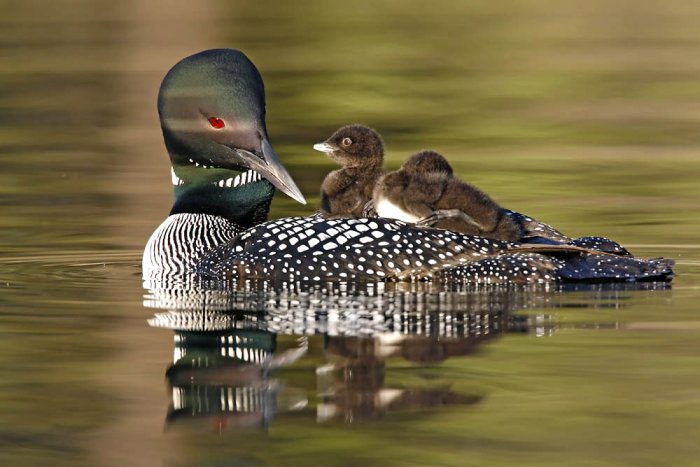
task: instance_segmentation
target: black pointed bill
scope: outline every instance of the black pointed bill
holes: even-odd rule
[[[237,148],[233,149],[245,160],[247,166],[251,169],[257,172],[265,178],[277,188],[295,200],[303,204],[307,203],[303,195],[287,171],[267,140],[263,138],[262,145],[262,151],[264,160],[252,153],[243,149]]]

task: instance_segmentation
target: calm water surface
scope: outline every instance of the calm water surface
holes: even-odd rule
[[[68,2],[2,2],[0,41],[0,466],[105,466],[342,465],[700,465],[700,255],[698,202],[700,198],[700,8],[696,2],[470,2],[335,2],[111,2],[79,0]],[[154,104],[160,78],[177,60],[201,49],[221,46],[240,47],[259,66],[267,86],[269,131],[273,144],[311,203],[305,206],[277,197],[270,217],[310,214],[318,202],[318,186],[333,164],[310,148],[342,123],[363,122],[381,130],[388,148],[388,166],[395,167],[413,151],[431,146],[449,157],[462,178],[476,183],[504,205],[548,222],[570,235],[602,234],[618,240],[641,257],[666,256],[678,261],[673,285],[550,287],[523,290],[439,286],[435,284],[356,284],[279,288],[248,282],[234,292],[192,289],[186,293],[141,282],[140,254],[148,236],[167,214],[171,200],[168,167]]]

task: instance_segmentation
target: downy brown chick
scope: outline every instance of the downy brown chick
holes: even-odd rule
[[[423,151],[414,155],[405,162],[399,170],[387,174],[379,180],[373,194],[373,204],[378,215],[464,233],[502,240],[520,241],[523,235],[523,228],[507,211],[479,189],[454,177],[452,168],[446,159],[435,151]]]
[[[373,190],[377,180],[382,174],[382,168],[384,152],[383,145],[380,135],[374,130],[364,125],[355,124],[342,127],[324,142],[316,144],[312,148],[325,153],[329,157],[340,164],[342,168],[329,173],[324,179],[321,189],[321,214],[325,217],[362,217],[365,206],[371,199]]]

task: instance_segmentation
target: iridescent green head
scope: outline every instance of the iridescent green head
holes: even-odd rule
[[[167,74],[162,82],[158,98],[158,108],[166,146],[170,155],[173,171],[173,182],[176,187],[176,209],[180,198],[193,190],[199,192],[197,204],[208,196],[242,199],[242,189],[250,196],[271,196],[273,190],[270,183],[297,201],[305,203],[305,199],[269,143],[265,123],[265,103],[263,82],[257,68],[242,52],[231,49],[214,49],[201,52],[181,60]],[[239,190],[236,196],[223,192]],[[185,200],[187,205],[193,205],[192,200]]]

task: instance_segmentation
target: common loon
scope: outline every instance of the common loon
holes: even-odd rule
[[[382,173],[384,150],[380,135],[374,130],[364,125],[353,124],[342,127],[324,142],[316,144],[312,148],[324,153],[343,167],[330,173],[324,179],[321,189],[321,212],[324,217],[334,217],[343,216],[362,217],[365,206],[371,199],[375,184]]]
[[[522,239],[524,232],[519,223],[504,209],[479,189],[454,177],[452,167],[442,155],[433,151],[421,151],[408,159],[399,170],[386,174],[377,184],[373,193],[373,204],[378,215],[436,227],[447,230],[485,237],[516,242]]]
[[[148,280],[170,279],[185,276],[207,279],[336,280],[388,280],[442,278],[481,283],[543,282],[553,280],[587,280],[600,281],[667,280],[672,276],[671,260],[646,260],[602,254],[590,254],[556,244],[552,254],[548,245],[526,245],[472,236],[380,218],[348,219],[324,219],[318,216],[287,218],[264,222],[275,187],[301,203],[306,201],[269,144],[265,123],[263,82],[257,69],[242,52],[230,49],[212,49],[184,58],[168,72],[162,83],[158,99],[158,108],[166,147],[170,156],[175,199],[170,215],[154,232],[146,245],[143,261],[143,277]]]

